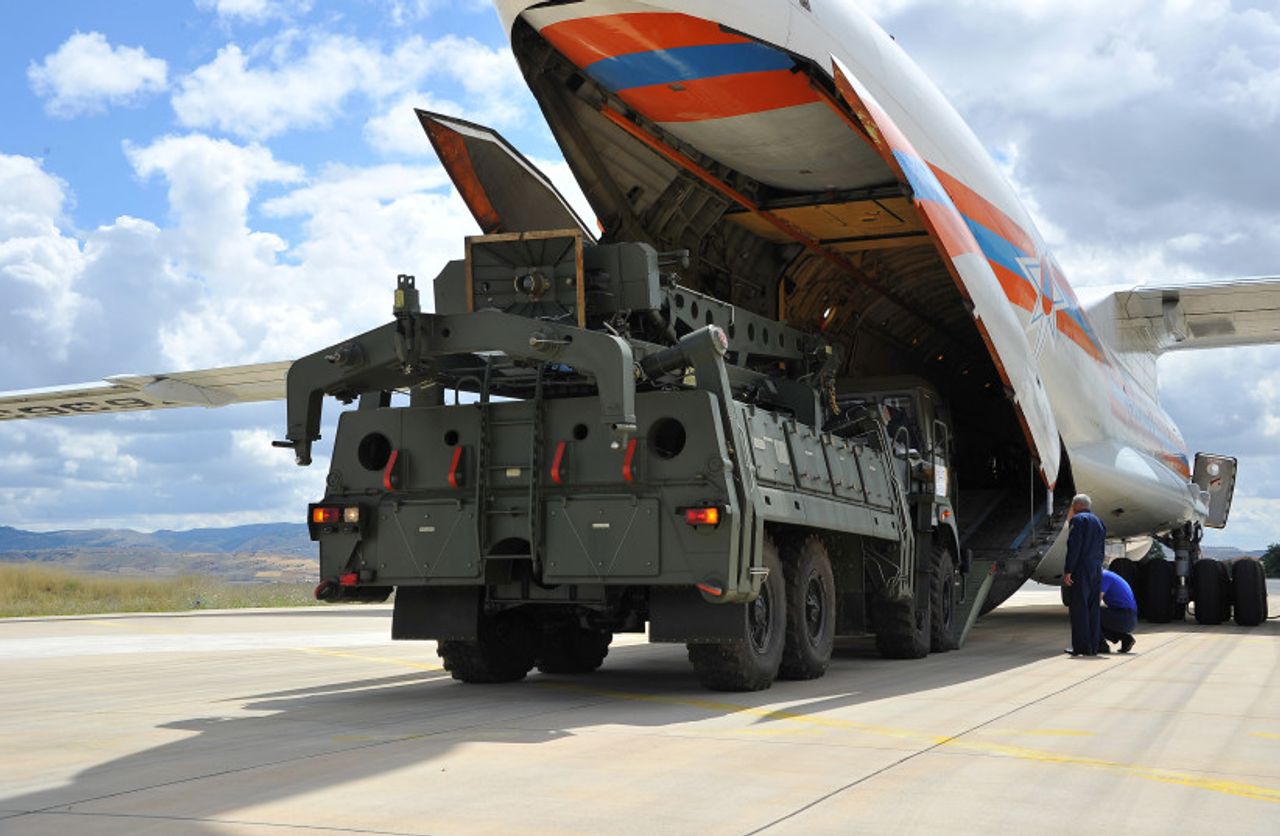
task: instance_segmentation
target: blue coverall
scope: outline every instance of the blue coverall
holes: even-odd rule
[[[1090,512],[1077,512],[1070,521],[1064,572],[1069,573],[1072,579],[1069,608],[1072,634],[1072,653],[1094,655],[1102,643],[1100,605],[1101,575],[1105,552],[1106,531],[1103,522]]]

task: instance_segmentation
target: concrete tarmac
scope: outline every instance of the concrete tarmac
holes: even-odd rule
[[[681,648],[619,636],[601,672],[577,677],[533,674],[521,684],[473,687],[454,682],[439,668],[432,644],[389,642],[390,610],[386,606],[0,621],[0,834],[255,834],[342,833],[423,834],[521,833],[572,834],[1124,833],[1273,834],[1280,832],[1280,621],[1257,628],[1141,625],[1134,654],[1084,660],[1060,653],[1070,636],[1065,609],[1049,593],[1029,590],[978,623],[965,649],[916,661],[884,661],[859,643],[840,650],[827,677],[747,695],[701,691]],[[1280,614],[1280,590],[1272,586],[1271,612]]]

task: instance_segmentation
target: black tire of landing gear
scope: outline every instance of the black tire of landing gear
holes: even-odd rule
[[[764,565],[769,571],[756,600],[743,605],[742,638],[729,642],[687,645],[688,657],[704,688],[722,691],[756,691],[769,688],[777,676],[782,661],[786,637],[786,583],[776,547],[767,540],[764,546]]]
[[[1175,598],[1176,575],[1173,563],[1166,560],[1155,559],[1142,562],[1142,585],[1144,590],[1145,618],[1152,623],[1169,623],[1178,616]]]
[[[534,665],[535,651],[533,635],[525,619],[516,613],[506,612],[495,615],[481,615],[477,640],[446,640],[438,643],[437,652],[442,659],[444,668],[457,680],[469,683],[495,683],[516,681],[524,678]]]
[[[1268,618],[1268,607],[1265,572],[1261,562],[1255,559],[1241,559],[1232,564],[1232,574],[1234,593],[1235,621],[1238,626],[1257,626]]]
[[[1138,561],[1122,557],[1112,560],[1108,568],[1115,574],[1119,576],[1128,583],[1134,595],[1139,612],[1143,612],[1143,590],[1140,581],[1141,574]]]
[[[572,624],[542,634],[536,657],[536,665],[539,671],[549,674],[580,674],[593,672],[601,666],[608,652],[614,634],[607,631],[585,629]]]
[[[782,661],[778,674],[778,679],[805,680],[819,678],[827,671],[834,646],[835,632],[835,590],[834,577],[826,547],[818,536],[810,536],[784,549],[782,562],[786,589],[786,635]]]
[[[945,652],[958,648],[961,629],[958,615],[959,571],[949,549],[939,544],[935,544],[931,553],[932,568],[930,590],[930,652]]]
[[[908,659],[923,658],[929,653],[932,633],[931,576],[917,573],[914,598],[904,602],[877,598],[874,604],[874,620],[877,650],[882,657],[893,659]]]
[[[1230,618],[1232,598],[1229,574],[1226,565],[1216,560],[1201,558],[1193,565],[1191,581],[1191,590],[1195,603],[1195,618],[1198,623],[1204,625],[1218,625]]]

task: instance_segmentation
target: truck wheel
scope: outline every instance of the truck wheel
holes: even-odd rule
[[[786,593],[786,623],[785,644],[778,679],[807,680],[820,677],[827,671],[834,645],[835,631],[835,590],[834,577],[826,547],[818,536],[810,536],[786,551],[783,563]]]
[[[1242,559],[1235,562],[1232,567],[1236,624],[1242,626],[1258,626],[1268,617],[1268,608],[1265,572],[1261,562],[1255,559]]]
[[[930,596],[931,615],[930,652],[944,652],[958,648],[960,627],[958,615],[959,609],[957,604],[958,576],[957,568],[949,550],[937,543],[933,548],[931,557],[932,565]]]
[[[1175,569],[1173,563],[1166,560],[1150,560],[1143,563],[1142,585],[1144,589],[1145,618],[1152,623],[1169,623],[1175,619]]]
[[[495,615],[481,615],[477,640],[446,640],[438,643],[437,652],[442,659],[444,668],[458,681],[473,683],[491,683],[517,681],[525,677],[534,665],[533,637],[526,620],[517,613],[505,612]]]
[[[1231,602],[1230,582],[1226,565],[1216,560],[1201,558],[1194,565],[1192,572],[1192,593],[1195,603],[1195,618],[1198,623],[1204,625],[1219,625],[1229,618]]]
[[[704,688],[725,691],[752,691],[768,689],[777,676],[782,659],[786,636],[786,587],[783,570],[774,544],[767,540],[764,546],[764,566],[770,571],[756,599],[744,605],[740,639],[718,643],[687,645],[688,656]]]
[[[876,647],[883,658],[902,659],[922,658],[929,653],[931,642],[931,617],[932,609],[930,602],[932,584],[926,581],[932,576],[917,573],[914,596],[908,601],[893,601],[885,599],[876,599],[875,608]]]
[[[543,634],[535,663],[539,671],[550,674],[574,674],[589,673],[599,668],[607,655],[614,634],[608,631],[584,629],[575,625],[568,625]]]

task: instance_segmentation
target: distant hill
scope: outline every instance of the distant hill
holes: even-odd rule
[[[19,551],[91,548],[141,549],[175,552],[242,553],[265,552],[283,554],[313,555],[316,547],[309,540],[306,525],[283,523],[269,523],[220,528],[207,528],[178,531],[163,530],[147,533],[126,529],[99,529],[34,532],[0,525],[0,553]]]
[[[1222,546],[1220,547],[1202,547],[1202,552],[1204,556],[1219,560],[1231,560],[1242,557],[1250,557],[1261,558],[1266,549],[1252,550],[1243,550],[1236,547],[1228,546]]]
[[[227,527],[146,533],[125,529],[100,529],[33,532],[0,525],[0,562],[35,562],[102,574],[133,575],[202,574],[235,581],[269,580],[296,581],[315,580],[317,572],[317,546],[309,540],[305,524],[273,523]]]

